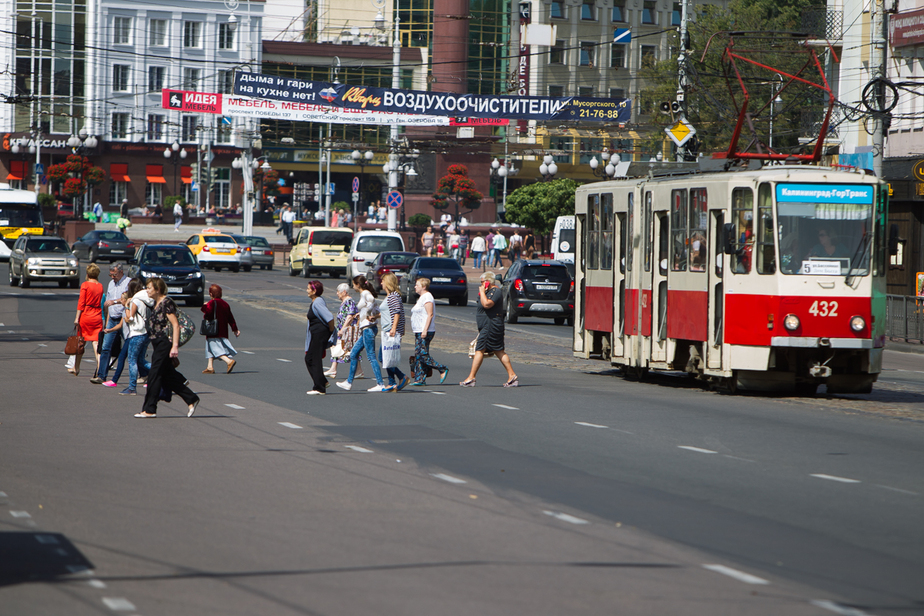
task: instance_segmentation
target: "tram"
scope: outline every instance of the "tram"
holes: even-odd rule
[[[782,165],[757,168],[753,164],[736,171],[698,172],[601,181],[580,186],[576,193],[576,232],[574,356],[620,366],[627,375],[640,378],[649,370],[682,371],[719,388],[812,393],[823,383],[830,393],[869,393],[880,372],[884,341],[887,253],[888,187],[882,180],[864,172],[813,166]]]

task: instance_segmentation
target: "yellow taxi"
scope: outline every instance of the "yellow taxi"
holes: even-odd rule
[[[201,233],[194,234],[187,239],[185,244],[197,258],[200,268],[211,268],[218,273],[224,266],[234,272],[239,272],[242,266],[243,250],[231,236],[214,229],[204,229]]]

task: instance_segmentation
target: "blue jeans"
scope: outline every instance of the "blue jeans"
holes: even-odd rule
[[[383,381],[379,363],[376,358],[375,349],[375,339],[377,331],[377,326],[372,325],[361,329],[361,337],[356,342],[350,353],[350,369],[347,382],[352,383],[354,379],[360,353],[365,349],[368,360],[372,368],[377,385],[383,385]]]
[[[484,253],[480,251],[472,251],[473,259],[474,257],[474,262],[473,267],[477,269],[481,266],[482,257]]]
[[[405,374],[397,367],[390,367],[386,369],[389,385],[393,386],[405,378]],[[380,362],[382,361],[382,353],[380,348],[378,353],[378,357]]]
[[[149,338],[145,335],[140,335],[129,338],[124,342],[112,380],[117,383],[124,368],[124,364],[127,357],[128,363],[130,380],[128,388],[133,390],[136,389],[140,368],[140,376],[147,377],[150,367],[150,363],[144,361],[145,354],[148,344]]]
[[[495,257],[496,251],[492,248],[488,248],[486,255],[486,259],[484,263],[485,267],[491,267],[493,263]]]
[[[111,349],[116,337],[121,337],[121,329],[104,334],[102,346],[100,353],[100,364],[97,376],[104,381],[107,381]],[[113,327],[117,323],[122,319],[114,319],[108,316],[106,322],[106,329]]]

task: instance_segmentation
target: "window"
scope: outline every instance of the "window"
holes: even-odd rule
[[[732,196],[732,219],[735,226],[736,234],[735,252],[731,255],[732,271],[736,274],[749,274],[751,267],[751,261],[754,240],[753,233],[753,192],[748,188],[734,188]]]
[[[609,93],[609,97],[612,99],[625,99],[625,90],[622,88],[610,88]]]
[[[223,50],[233,50],[235,47],[235,24],[227,23],[220,23],[218,27],[218,49]]]
[[[158,183],[147,183],[145,193],[145,203],[149,206],[153,207],[162,203],[162,184]]]
[[[652,45],[642,45],[640,48],[640,67],[652,67],[657,58],[657,47]]]
[[[562,0],[553,0],[550,6],[550,17],[553,19],[566,19],[566,10]]]
[[[690,272],[705,272],[707,263],[707,243],[706,239],[707,221],[707,192],[705,188],[690,189],[689,246]]]
[[[181,140],[184,142],[197,142],[197,116],[182,116],[181,121]]]
[[[686,271],[687,267],[687,190],[680,189],[671,191],[671,214],[670,221],[672,233],[671,271]]]
[[[215,174],[215,179],[212,184],[212,188],[214,192],[215,205],[219,208],[229,208],[231,205],[231,168],[213,168],[212,170]]]
[[[643,259],[643,267],[645,272],[650,272],[651,268],[652,246],[651,242],[652,224],[652,193],[646,190],[642,218],[642,227],[641,231],[643,235],[643,251],[642,255]]]
[[[600,215],[600,195],[595,194],[593,195],[588,195],[588,215],[587,219],[588,229],[587,235],[588,269],[594,270],[599,269],[599,257],[601,224]]]
[[[671,26],[681,26],[682,11],[682,7],[680,3],[674,2],[673,5],[671,19]]]
[[[201,48],[201,33],[202,23],[200,22],[188,21],[184,23],[184,47],[189,48]]]
[[[620,69],[625,68],[626,64],[626,44],[612,44],[611,59],[611,68]]]
[[[183,89],[190,91],[198,91],[201,74],[201,69],[193,68],[183,68]]]
[[[595,0],[583,0],[581,7],[581,19],[584,20],[597,21],[597,10],[595,4]]]
[[[624,243],[623,247],[625,251],[625,256],[626,270],[631,272],[633,264],[633,244],[632,239],[634,235],[634,193],[630,192],[627,196],[627,217],[626,222],[628,233],[628,242]]]
[[[148,92],[160,92],[164,87],[166,68],[158,66],[151,66],[148,70]]]
[[[572,153],[574,149],[574,138],[567,136],[556,136],[550,138],[549,146],[551,150],[565,152],[562,154],[552,154],[554,162],[559,163],[566,163],[570,164],[572,161]]]
[[[614,0],[611,19],[615,23],[623,23],[627,21],[626,6],[625,0]]]
[[[118,206],[122,204],[123,199],[127,198],[127,189],[128,183],[121,181],[113,181],[110,183],[109,200],[109,206]]]
[[[601,226],[600,239],[601,243],[600,248],[600,265],[602,270],[611,270],[613,259],[613,193],[602,195],[600,203],[600,220]]]
[[[774,237],[774,229],[772,209],[772,186],[768,183],[763,183],[759,185],[757,214],[758,218],[757,245],[757,260],[756,269],[759,274],[774,274],[776,271]]]
[[[548,89],[550,97],[564,97],[564,87],[556,85],[550,85]]]
[[[219,71],[217,75],[217,92],[223,94],[233,94],[233,73],[230,69],[226,71]]]
[[[554,46],[550,47],[549,60],[549,64],[565,64],[565,51],[566,41],[562,39],[557,39]]]
[[[130,114],[126,113],[113,113],[111,117],[111,138],[117,140],[123,140],[128,138],[130,127]]]
[[[129,17],[115,17],[113,21],[113,43],[116,44],[127,45],[131,44],[131,31],[132,19]]]
[[[127,65],[119,65],[113,65],[112,91],[123,92],[129,91],[130,87],[130,71],[131,67]]]
[[[154,19],[149,22],[149,45],[154,46],[166,46],[167,42],[167,20]]]
[[[580,42],[580,66],[593,67],[594,65],[594,53],[596,44],[592,42]]]
[[[594,97],[594,87],[578,87],[578,96],[583,97]]]
[[[219,143],[231,143],[232,139],[233,128],[232,124],[221,121],[216,130],[216,141]]]
[[[656,2],[652,1],[645,1],[643,6],[642,15],[642,24],[657,24],[657,15]]]
[[[157,114],[149,114],[147,118],[147,141],[163,141],[164,135],[164,130],[165,116]]]

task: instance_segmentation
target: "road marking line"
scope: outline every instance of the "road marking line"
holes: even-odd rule
[[[39,343],[38,346],[43,347],[47,347],[48,345],[41,343]]]
[[[708,570],[728,576],[745,583],[757,585],[768,585],[770,582],[764,579],[723,565],[713,564],[705,564],[701,566]]]
[[[47,296],[51,296],[55,295],[55,293],[49,292],[43,292],[42,295]]]
[[[431,393],[435,395],[446,395],[446,392],[443,392],[432,391],[428,392]]]
[[[723,454],[723,458],[724,457],[731,459],[740,460],[738,461],[754,462],[754,460],[743,458],[726,454]]]
[[[7,496],[8,495],[4,492],[0,491],[0,498],[6,498]]]
[[[501,404],[493,404],[493,406],[509,410],[519,410],[519,408]]]
[[[678,446],[678,448],[684,449],[690,451],[707,454],[716,454],[719,452],[715,451],[701,448],[692,446]]]
[[[292,363],[292,360],[277,358],[277,362],[278,361],[286,363]]]
[[[373,451],[359,446],[350,445],[346,445],[345,447],[354,451],[362,453],[373,453]]]
[[[101,581],[96,579],[93,579],[88,581],[88,585],[92,587],[100,589],[104,589],[106,588],[106,584],[105,583]]]
[[[431,476],[435,478],[440,479],[447,482],[455,484],[466,484],[467,481],[454,477],[442,473],[432,474],[431,472]]]
[[[280,426],[281,425],[288,428],[295,429],[302,429],[302,426],[295,424],[287,422],[278,422]]]
[[[243,410],[246,408],[235,404],[226,403],[225,406],[226,406],[233,409],[239,410]]]
[[[825,600],[811,600],[810,604],[830,611],[843,616],[870,616],[867,612],[854,608],[843,606],[831,601]]]
[[[10,511],[10,514],[15,518],[31,518],[31,516],[28,512],[24,511]]]
[[[861,483],[861,481],[853,479],[836,476],[829,475],[825,474],[811,474],[810,476],[822,479],[845,483],[853,484],[857,483]]]
[[[252,355],[256,354],[255,353],[250,351],[242,351],[242,353]]]
[[[577,425],[594,428],[604,429],[608,429],[608,426],[595,424],[584,422],[573,422]]]
[[[545,510],[543,513],[561,521],[577,525],[589,524],[590,523],[586,520],[564,513]]]
[[[877,487],[905,494],[912,495],[918,495],[918,493],[912,491],[896,488],[889,486],[878,484],[877,483]]]
[[[119,598],[105,597],[101,599],[105,605],[110,609],[114,611],[135,611],[136,607],[131,602],[124,598]]]

